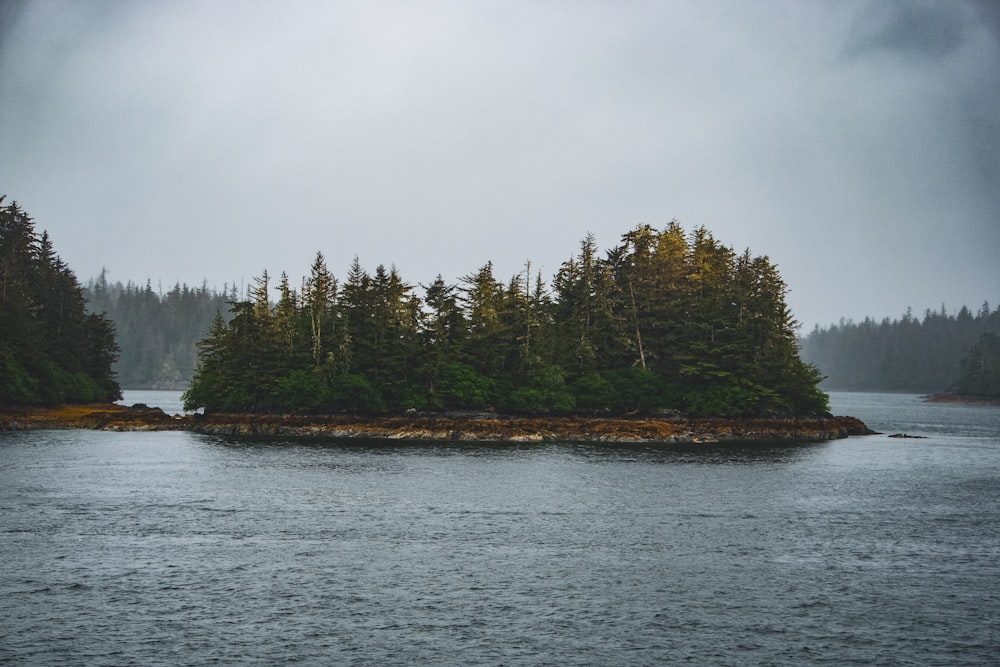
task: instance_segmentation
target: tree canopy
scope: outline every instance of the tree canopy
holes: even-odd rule
[[[107,402],[120,398],[121,393],[111,368],[118,352],[113,325],[101,315],[86,312],[83,291],[75,275],[56,253],[47,232],[37,233],[32,219],[14,202],[0,207],[0,405],[45,405],[69,403]]]
[[[265,270],[246,299],[232,303],[230,321],[217,316],[200,348],[195,376],[184,398],[186,408],[223,412],[367,412],[466,409],[528,414],[623,413],[671,410],[695,414],[732,416],[826,411],[828,398],[816,388],[821,375],[799,358],[794,321],[785,303],[787,289],[774,264],[766,257],[734,252],[701,227],[688,234],[674,221],[660,231],[646,224],[624,234],[617,245],[601,255],[592,236],[586,236],[548,284],[529,264],[508,280],[497,279],[490,261],[452,284],[439,277],[419,290],[392,267],[379,266],[371,273],[355,258],[342,281],[333,276],[319,252],[299,292],[291,288],[283,273],[277,285]]]

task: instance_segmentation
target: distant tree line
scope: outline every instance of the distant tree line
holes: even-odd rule
[[[967,384],[986,380],[972,380],[964,360],[971,353],[989,356],[990,344],[989,334],[1000,334],[1000,309],[991,311],[989,304],[985,302],[976,314],[963,306],[955,315],[948,315],[943,305],[940,312],[926,311],[922,319],[914,316],[910,309],[899,319],[884,318],[880,323],[868,317],[861,323],[842,320],[839,324],[823,328],[817,327],[801,341],[802,358],[815,366],[826,376],[823,386],[831,389],[932,392],[952,390],[964,393],[983,393]]]
[[[984,333],[962,357],[958,378],[951,388],[952,392],[963,395],[996,399],[1000,397],[1000,336],[995,333]]]
[[[215,316],[220,313],[228,315],[230,303],[239,299],[235,287],[226,286],[221,293],[209,288],[205,284],[197,288],[176,284],[165,293],[154,289],[150,281],[141,286],[130,281],[124,285],[120,282],[108,283],[106,269],[95,279],[89,280],[83,291],[92,312],[105,314],[115,326],[121,354],[113,367],[122,387],[134,389],[186,389],[194,373],[197,357],[196,343],[205,337]]]
[[[292,288],[285,273],[276,282],[266,271],[254,281],[246,299],[233,303],[229,323],[217,316],[200,348],[198,366],[184,399],[187,409],[245,412],[379,412],[408,410],[491,409],[513,413],[579,413],[675,410],[693,414],[735,415],[824,412],[828,398],[817,389],[820,373],[799,358],[794,322],[785,303],[786,286],[769,258],[734,252],[701,227],[689,235],[675,221],[661,231],[644,224],[627,233],[603,257],[589,235],[548,284],[528,266],[505,282],[496,279],[490,261],[452,285],[439,276],[420,293],[392,267],[366,271],[356,257],[342,282],[331,273],[319,252],[300,291]]]
[[[86,312],[83,291],[75,275],[56,253],[47,232],[37,233],[32,218],[14,202],[0,207],[0,405],[47,405],[69,403],[108,402],[118,399],[122,393],[111,369],[118,352],[112,323],[100,315]]]

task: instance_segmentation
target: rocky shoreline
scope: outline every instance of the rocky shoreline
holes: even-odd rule
[[[522,442],[570,441],[629,443],[710,443],[748,441],[823,441],[873,433],[861,420],[851,417],[758,418],[740,419],[665,417],[661,418],[513,417],[482,413],[463,415],[407,415],[382,417],[224,414],[171,416],[159,409],[143,406],[91,405],[38,409],[0,409],[0,430],[43,429],[84,429],[118,431],[154,431],[177,430],[228,436],[299,437],[346,439],[366,438],[405,441]]]

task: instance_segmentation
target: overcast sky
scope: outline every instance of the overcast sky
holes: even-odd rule
[[[355,254],[366,268],[394,264],[410,283],[428,283],[439,273],[452,283],[491,260],[505,282],[529,261],[549,279],[590,231],[606,249],[637,224],[705,226],[727,245],[773,259],[789,286],[788,302],[805,331],[846,318],[900,316],[909,305],[916,312],[1000,303],[1000,3],[968,1],[559,1],[362,2],[9,0],[0,4],[0,193],[19,202],[52,237],[56,250],[84,282],[106,266],[111,281],[221,286],[287,270],[296,286],[318,250],[341,279]]]

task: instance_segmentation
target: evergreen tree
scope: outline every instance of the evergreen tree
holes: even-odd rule
[[[993,333],[983,333],[962,357],[959,376],[952,388],[953,392],[964,395],[994,398],[1000,398],[1000,335]]]
[[[117,356],[113,325],[102,317],[86,313],[83,291],[74,274],[56,253],[47,232],[37,235],[32,219],[14,202],[0,208],[0,404],[50,404],[111,401],[120,397],[120,390],[111,367]]]
[[[198,343],[198,364],[190,386],[183,396],[184,408],[189,411],[204,407],[207,411],[226,411],[234,408],[231,402],[238,401],[235,395],[239,393],[234,381],[234,372],[238,373],[235,361],[230,354],[231,344],[231,332],[221,314],[217,314],[212,323],[205,338]]]
[[[555,351],[556,361],[570,372],[581,374],[595,371],[610,363],[617,347],[615,343],[617,327],[614,316],[610,265],[599,258],[594,237],[589,233],[580,243],[580,253],[566,261],[557,273],[554,282],[556,298],[554,313],[560,343]]]
[[[423,302],[426,310],[420,317],[420,340],[422,352],[419,363],[420,373],[426,393],[426,406],[436,409],[458,405],[465,408],[468,404],[456,396],[463,393],[455,388],[456,378],[467,377],[475,374],[464,355],[467,323],[459,302],[458,289],[455,285],[446,284],[442,276],[438,275],[432,283],[424,288]],[[483,399],[483,406],[489,401]]]
[[[785,301],[787,288],[768,258],[736,253],[702,228],[689,235],[674,221],[661,231],[644,224],[622,236],[622,242],[601,259],[590,234],[555,276],[551,295],[540,274],[533,278],[530,262],[505,284],[496,279],[490,262],[450,286],[439,275],[419,299],[394,267],[380,266],[370,275],[355,257],[341,290],[318,253],[300,300],[282,276],[277,304],[270,304],[268,273],[257,280],[247,301],[233,303],[229,324],[217,318],[199,353],[199,366],[186,398],[188,407],[245,411],[264,410],[377,412],[409,409],[497,409],[519,413],[644,412],[666,409],[691,413],[736,416],[767,412],[812,413],[826,411],[826,396],[817,389],[818,371],[799,358],[794,321]]]
[[[319,251],[310,269],[310,274],[305,283],[303,297],[305,312],[308,318],[310,341],[310,351],[314,367],[318,369],[333,352],[333,344],[336,340],[337,329],[335,308],[338,294],[338,286],[337,281],[327,268],[324,256]]]
[[[508,364],[511,344],[510,321],[504,317],[506,307],[504,286],[494,278],[492,262],[488,262],[476,272],[463,277],[462,300],[469,329],[466,337],[467,347],[467,357],[480,375],[493,376],[509,371]]]
[[[394,265],[387,271],[383,265],[378,265],[372,282],[373,334],[373,356],[369,376],[380,393],[392,404],[405,404],[417,401],[413,384],[417,382],[418,375],[416,370],[420,309],[418,300],[412,292],[413,288],[402,280]]]

